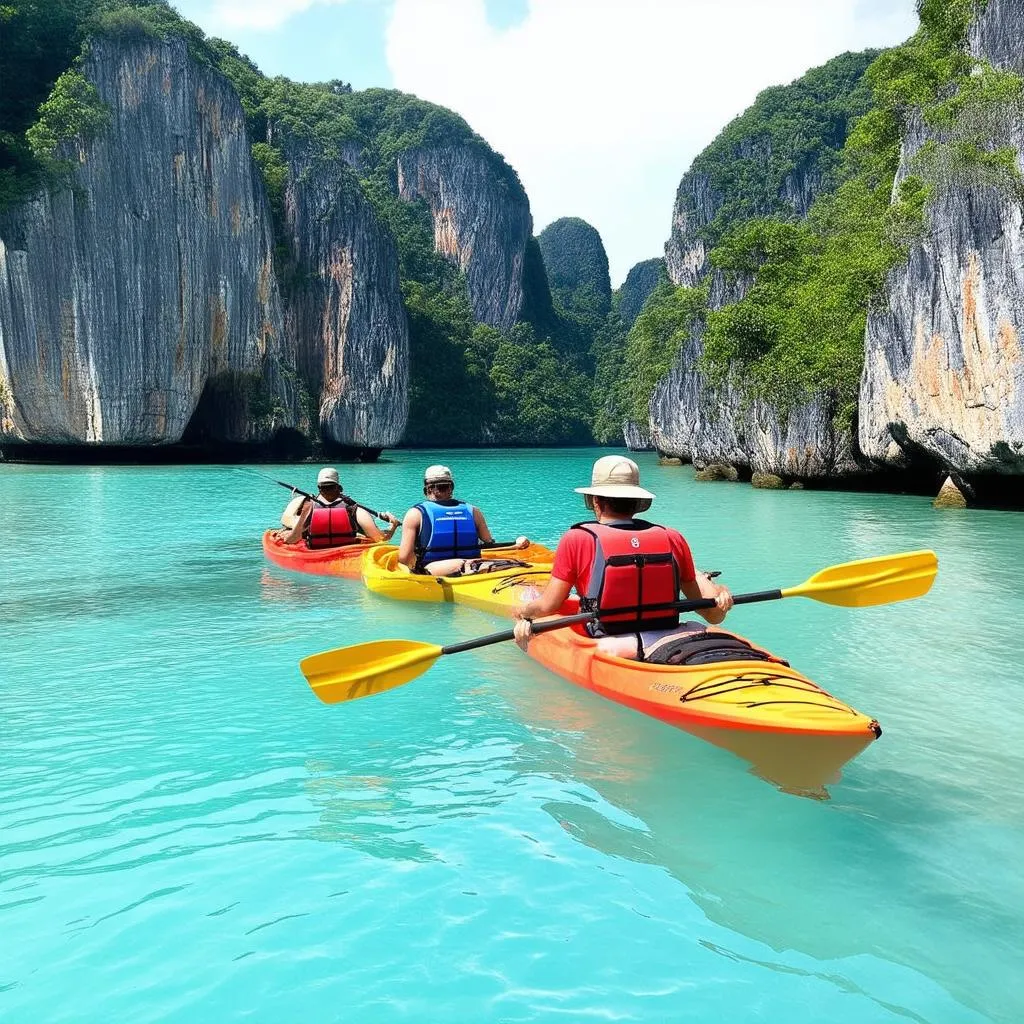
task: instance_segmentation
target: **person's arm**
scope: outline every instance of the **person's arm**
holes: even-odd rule
[[[695,579],[682,584],[681,588],[686,598],[692,600],[707,598],[713,599],[717,602],[715,608],[701,609],[697,611],[706,621],[713,625],[720,624],[725,618],[727,613],[733,605],[733,597],[730,591],[724,586],[717,584],[702,573],[698,573]]]
[[[359,528],[369,540],[376,542],[386,542],[392,538],[399,524],[399,520],[390,513],[385,512],[381,515],[391,524],[389,529],[383,532],[378,528],[372,516],[363,508],[356,508],[356,518]]]
[[[577,567],[584,555],[581,551],[581,541],[580,531],[570,531],[560,540],[556,549],[549,582],[539,597],[517,608],[513,613],[516,621],[514,628],[515,641],[525,652],[532,632],[531,619],[553,614],[559,610],[578,581],[579,572]]]
[[[482,513],[479,508],[474,507],[474,518],[477,530],[479,540],[484,544],[494,544],[494,539]],[[522,550],[530,547],[530,542],[528,538],[524,536],[519,536],[514,546],[518,550]]]
[[[312,502],[306,499],[300,507],[294,526],[289,530],[282,529],[275,534],[279,540],[288,545],[296,544],[301,540],[313,510]]]
[[[559,610],[571,592],[572,586],[568,582],[552,577],[539,597],[515,610],[514,615],[516,621],[514,627],[515,641],[522,650],[526,652],[532,633],[532,619],[554,614]]]
[[[568,597],[572,589],[572,585],[566,581],[551,576],[544,590],[539,597],[517,608],[514,613],[514,617],[518,619],[532,619],[552,615],[560,609]]]
[[[681,591],[688,600],[696,600],[709,598],[716,601],[716,608],[698,610],[698,614],[711,624],[716,625],[723,621],[728,611],[733,605],[733,597],[728,589],[715,583],[706,575],[695,570],[693,556],[685,539],[677,530],[669,529],[668,532],[671,546],[679,575]]]
[[[415,568],[416,558],[415,548],[421,521],[420,513],[417,508],[412,508],[406,514],[402,522],[402,536],[399,548],[398,561],[410,569]]]
[[[478,507],[475,507],[473,512],[478,538],[482,544],[491,544],[495,541],[482,512]]]

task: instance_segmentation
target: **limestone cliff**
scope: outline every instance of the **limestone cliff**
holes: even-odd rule
[[[600,234],[592,225],[578,217],[565,217],[557,220],[547,226],[538,237],[550,288],[553,298],[559,308],[587,323],[601,324],[610,310],[612,295],[608,259]]]
[[[527,198],[511,172],[504,174],[492,155],[473,145],[456,145],[443,147],[407,150],[397,158],[397,179],[399,195],[406,200],[424,199],[430,208],[434,229],[435,249],[465,272],[474,316],[478,321],[507,331],[516,321],[523,303],[523,276],[525,248],[532,232],[532,219]]]
[[[749,400],[740,389],[727,382],[717,387],[711,384],[699,366],[703,350],[703,320],[699,322],[683,346],[669,375],[658,385],[650,403],[650,437],[652,446],[665,455],[701,466],[717,462],[727,463],[749,472],[769,473],[788,478],[808,479],[857,472],[849,432],[837,430],[833,421],[837,412],[835,396],[824,394],[782,415],[764,402]],[[717,270],[710,279],[709,308],[716,309],[739,299],[748,285],[747,281],[727,282]]]
[[[656,387],[649,406],[649,443],[662,454],[700,465],[721,461],[752,472],[769,473],[789,478],[809,479],[861,472],[854,455],[850,431],[837,428],[833,418],[838,410],[835,395],[823,394],[783,414],[763,401],[751,401],[737,385],[712,386],[702,369],[704,319],[700,318],[680,351],[670,372]],[[721,271],[711,269],[707,263],[707,250],[698,230],[691,223],[689,236],[674,236],[679,244],[673,259],[672,242],[665,248],[669,274],[675,284],[690,287],[702,282],[708,286],[708,310],[717,310],[742,298],[749,281],[729,281]],[[786,196],[794,202],[794,212],[805,215],[814,198],[814,182],[821,180],[812,170],[797,179]],[[643,439],[643,432],[635,429],[626,441]]]
[[[964,477],[995,473],[1024,473],[1024,205],[1020,183],[994,181],[948,166],[940,168],[935,192],[928,208],[928,226],[924,237],[911,248],[909,262],[891,273],[881,302],[869,318],[860,399],[860,444],[865,454],[880,463],[908,466],[922,461],[935,463]],[[1008,70],[1024,72],[1024,6],[1014,0],[990,0],[972,28],[971,45],[974,56]],[[1014,146],[1018,170],[1024,174],[1024,109],[1018,108],[991,119],[990,147]],[[946,138],[917,119],[904,140],[898,182],[914,170],[916,159],[928,141],[942,142]]]
[[[703,375],[694,367],[701,354],[701,338],[695,332],[670,374],[659,385],[651,402],[651,443],[661,454],[700,466],[723,462],[749,472],[770,473],[786,478],[812,479],[857,472],[847,434],[837,434],[832,420],[836,410],[832,396],[822,395],[782,416],[763,402],[746,400],[740,391],[727,385],[717,390],[710,389]]]
[[[396,445],[404,433],[408,412],[409,339],[399,282],[397,257],[391,237],[379,222],[350,171],[339,161],[316,160],[300,148],[291,152],[285,202],[286,221],[295,265],[294,284],[287,290],[285,322],[288,336],[295,340],[298,370],[318,401],[320,433],[326,441],[347,447],[374,449]]]
[[[280,364],[290,358],[284,341],[266,198],[250,157],[250,145],[238,96],[219,74],[195,64],[181,40],[116,42],[96,39],[82,69],[112,113],[111,127],[91,142],[66,143],[58,155],[73,162],[71,187],[38,197],[0,217],[0,440],[9,443],[148,445],[179,441],[207,390],[220,398],[206,403],[202,434],[219,443],[266,441],[282,428],[297,426],[300,416],[293,388]]]
[[[878,51],[841,54],[788,85],[765,89],[745,112],[731,122],[696,159],[679,184],[673,213],[671,235],[665,249],[669,275],[678,284],[693,286],[706,276],[708,252],[733,225],[757,216],[791,220],[804,218],[815,198],[834,176],[840,161],[840,154],[853,121],[869,109],[872,97],[863,75]]]
[[[817,196],[828,186],[851,121],[866,108],[869,98],[862,77],[873,53],[844,54],[788,86],[767,90],[702,153],[683,177],[678,190],[665,254],[668,277],[679,287],[707,286],[711,312],[742,298],[748,282],[728,280],[708,263],[711,250],[730,228],[750,218],[771,216],[784,220],[804,219]],[[826,393],[782,416],[764,403],[748,400],[737,386],[712,387],[701,370],[704,322],[700,319],[680,350],[672,370],[656,388],[650,404],[650,441],[662,453],[699,463],[721,461],[759,472],[806,478],[856,470],[849,433],[835,430],[832,420],[837,400]]]
[[[615,294],[615,303],[617,311],[626,329],[631,328],[647,300],[666,272],[665,260],[659,257],[643,261],[634,265],[629,271],[624,282]]]
[[[714,188],[707,172],[696,169],[687,173],[680,183],[673,212],[671,233],[665,249],[665,259],[669,276],[674,283],[687,287],[696,286],[707,275],[709,269],[707,258],[710,252],[709,230],[726,201],[726,195]],[[796,167],[784,176],[772,203],[752,207],[746,216],[764,216],[783,208],[792,218],[803,219],[821,189],[823,177],[818,158],[809,155],[804,163]],[[773,158],[772,143],[767,140],[743,139],[734,149],[734,159],[752,166],[755,172],[767,177]]]

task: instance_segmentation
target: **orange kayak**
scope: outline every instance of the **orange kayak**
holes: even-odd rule
[[[850,707],[792,668],[778,661],[740,660],[688,666],[653,664],[617,658],[599,650],[597,641],[570,627],[533,636],[528,648],[531,657],[565,679],[609,699],[687,731],[745,758],[757,773],[784,788],[802,792],[817,791],[837,777],[840,768],[882,734],[878,722]],[[579,611],[575,598],[568,601],[559,614],[572,615]]]
[[[274,531],[268,529],[263,535],[262,541],[264,555],[275,564],[290,570],[314,574],[359,579],[361,561],[365,552],[374,545],[370,542],[364,541],[342,546],[311,550],[303,543],[288,546],[274,537]]]

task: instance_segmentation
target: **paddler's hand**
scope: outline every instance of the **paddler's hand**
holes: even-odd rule
[[[514,628],[514,639],[516,644],[526,653],[532,635],[532,622],[530,619],[521,617],[517,610]]]
[[[515,548],[517,550],[524,550],[530,546],[530,540],[525,536],[519,536],[516,541]]]
[[[717,593],[715,597],[716,606],[723,614],[728,612],[734,605],[734,598],[728,588],[722,585],[717,585]]]
[[[396,528],[401,525],[400,520],[390,512],[385,511],[382,515],[383,519],[394,527]]]

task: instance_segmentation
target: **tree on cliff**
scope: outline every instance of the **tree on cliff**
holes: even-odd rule
[[[538,240],[555,306],[560,312],[593,328],[600,324],[609,313],[611,306],[611,287],[607,255],[600,235],[594,227],[580,218],[567,217],[554,221],[539,234]]]

